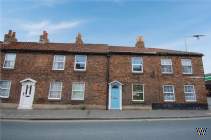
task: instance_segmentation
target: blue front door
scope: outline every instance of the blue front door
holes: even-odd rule
[[[113,85],[111,88],[111,109],[120,109],[120,89],[118,85]]]

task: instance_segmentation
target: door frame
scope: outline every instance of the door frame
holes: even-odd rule
[[[116,80],[109,83],[109,99],[108,108],[109,110],[112,109],[122,110],[122,85],[124,85],[120,82]],[[120,108],[111,108],[111,90],[113,85],[115,85],[115,84],[119,86],[120,93],[119,91],[120,97],[119,95],[120,99],[119,98],[120,102],[119,100],[120,106]]]
[[[36,88],[35,85],[37,81],[34,80],[30,78],[27,78],[25,79],[21,81],[20,80],[21,85],[20,98],[19,102],[18,109],[32,109],[33,101],[34,101],[35,89]],[[23,90],[22,92],[23,86],[27,85],[27,84],[29,81],[31,85],[34,86],[34,90],[31,91],[34,93],[31,93],[32,98],[31,96],[32,100],[32,105],[28,107],[23,107],[22,104],[22,102],[25,100],[22,98],[26,98],[22,96],[24,95],[22,94]]]

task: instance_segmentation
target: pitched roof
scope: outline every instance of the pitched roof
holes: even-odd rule
[[[44,44],[36,42],[17,42],[6,44],[1,42],[0,45],[0,49],[2,50],[21,51],[28,51],[57,52],[76,53],[89,53],[106,54],[110,53],[119,54],[142,54],[161,55],[186,55],[196,56],[200,56],[204,55],[200,53],[190,52],[180,51],[164,49],[154,48],[141,48],[125,46],[113,46],[105,44],[84,44],[84,46],[82,47],[76,47],[75,43],[48,43]]]

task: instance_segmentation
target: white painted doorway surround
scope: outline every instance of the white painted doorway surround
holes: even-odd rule
[[[20,97],[20,101],[19,104],[18,109],[32,109],[33,101],[34,100],[35,88],[36,81],[30,78],[27,78],[21,81],[20,82],[22,86],[21,91]]]

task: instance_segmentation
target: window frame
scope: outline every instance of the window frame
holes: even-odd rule
[[[142,84],[132,83],[132,101],[137,102],[143,102],[144,100],[144,84]],[[143,96],[143,100],[134,100],[133,97],[134,93],[133,89],[134,87],[133,86],[136,85],[141,85],[143,89],[143,93],[142,91]],[[140,92],[135,92],[138,93]]]
[[[86,89],[85,85],[86,87],[85,82],[72,82],[72,87],[71,96],[71,100],[76,101],[84,101],[85,99],[85,87]],[[73,85],[75,84],[83,84],[83,93],[83,97],[81,98],[73,98],[73,92],[76,91],[82,92],[81,90],[73,90]]]
[[[15,67],[16,57],[16,53],[5,53],[4,61],[3,66],[4,69],[14,69]],[[12,67],[5,67],[5,65],[6,59],[8,55],[15,55],[14,62],[14,63]]]
[[[131,61],[132,73],[143,73],[144,66],[143,57],[135,56],[131,58]],[[136,65],[140,65],[142,67],[141,71],[139,71],[133,70],[133,66]],[[141,63],[139,64],[133,64],[133,59],[135,58],[139,58],[141,61]]]
[[[51,100],[61,100],[63,87],[63,83],[64,82],[60,81],[55,80],[55,81],[50,82],[49,92],[48,95],[48,99]],[[52,82],[53,84],[55,82],[60,82],[61,84],[61,90],[56,91],[56,92],[60,92],[59,95],[60,97],[59,98],[51,97],[50,96],[50,92],[54,91],[56,90],[51,90],[52,86]]]
[[[186,84],[185,86],[184,84],[184,91],[185,101],[188,102],[196,102],[197,101],[196,97],[195,86],[190,84]],[[187,100],[186,97],[186,93],[193,93],[194,99],[195,100]],[[185,87],[187,86],[192,86],[193,88],[193,92],[185,92]]]
[[[1,81],[5,81],[9,82],[9,87],[7,88],[1,88],[0,86],[0,88],[6,90],[4,89],[9,90],[8,93],[8,94],[9,95],[5,96],[0,95],[0,98],[9,98],[10,94],[11,87],[12,81],[10,80],[0,80]]]
[[[161,86],[163,87],[163,96],[164,98],[163,97],[164,102],[175,102],[176,101],[175,90],[175,86],[173,85],[167,84],[169,85],[165,85]],[[172,100],[165,100],[165,93],[173,93],[174,99]],[[173,92],[165,92],[164,89],[165,86],[172,86],[173,88]]]
[[[64,55],[54,55],[53,64],[52,70],[64,70],[65,68],[66,56]],[[55,64],[60,62],[63,62],[63,69],[55,68]],[[56,61],[56,56],[63,56],[64,57],[63,61]]]
[[[74,71],[86,71],[87,59],[87,55],[75,55],[74,67]],[[85,65],[84,68],[85,69],[78,69],[76,68],[76,64],[78,64],[78,62],[76,60],[77,56],[84,56],[85,58],[85,62],[79,62],[80,65],[81,63]]]
[[[193,70],[192,59],[186,58],[182,58],[181,61],[182,69],[182,73],[188,75],[189,75],[193,74]],[[191,65],[191,72],[190,73],[186,72],[183,71],[183,66],[190,66],[188,65],[183,65],[183,61],[185,61],[186,60],[190,60],[191,64],[190,67]]]
[[[164,74],[173,74],[173,66],[172,59],[170,58],[161,58],[161,62],[160,60],[161,66],[161,73]],[[171,72],[163,72],[162,69],[163,71],[162,66],[171,66]],[[164,65],[162,64],[162,60],[171,60],[171,64],[169,65]]]

